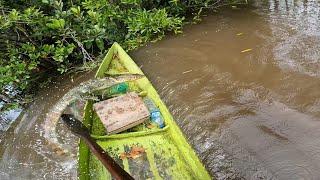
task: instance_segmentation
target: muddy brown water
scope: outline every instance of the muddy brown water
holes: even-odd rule
[[[254,8],[228,10],[205,17],[200,24],[187,27],[181,36],[170,36],[163,40],[130,53],[155,86],[188,139],[211,174],[218,179],[319,179],[320,175],[320,70],[320,4],[316,1],[260,1],[254,3]],[[62,158],[53,154],[51,150],[47,147],[43,138],[41,125],[45,114],[56,101],[70,88],[91,77],[93,73],[75,75],[72,82],[70,78],[62,79],[40,92],[34,104],[24,111],[8,131],[1,135],[1,156],[0,173],[1,179],[76,179],[76,147],[73,156]],[[71,142],[76,146],[76,139],[61,126],[60,138],[66,142]]]

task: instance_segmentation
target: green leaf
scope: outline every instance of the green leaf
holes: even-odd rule
[[[92,42],[93,44],[92,40],[87,40],[83,41],[84,44],[86,49],[90,49],[92,46]]]
[[[47,23],[46,26],[52,29],[63,29],[65,25],[65,20],[63,19],[53,19],[51,23]]]
[[[14,9],[10,12],[9,17],[11,21],[15,21],[19,19],[19,12],[15,9]]]
[[[58,69],[57,67],[57,71],[61,73],[62,74],[68,71],[68,67],[67,69],[64,65],[61,65]]]
[[[55,55],[54,54],[53,59],[58,62],[63,62],[63,56],[59,55]]]
[[[90,17],[92,18],[96,18],[97,12],[95,12],[91,10],[90,10],[87,12]]]
[[[95,41],[99,49],[102,51],[104,50],[104,43],[102,39],[98,38],[95,40]]]
[[[81,11],[79,6],[75,7],[71,7],[70,10],[74,15],[79,16]]]
[[[42,50],[43,48],[43,51],[47,53],[51,53],[54,49],[54,45],[50,45],[47,44],[43,45]]]

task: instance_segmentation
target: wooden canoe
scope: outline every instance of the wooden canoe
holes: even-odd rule
[[[83,122],[90,130],[92,136],[102,148],[106,150],[116,161],[121,166],[136,179],[177,179],[181,180],[192,179],[202,179],[200,180],[212,179],[192,148],[187,141],[180,129],[175,122],[167,108],[160,98],[157,92],[150,82],[147,78],[143,78],[129,84],[130,91],[142,91],[146,92],[148,97],[152,99],[159,108],[165,122],[165,127],[161,129],[141,126],[133,130],[111,135],[106,135],[104,127],[98,117],[93,110],[93,103],[88,101],[85,107]],[[119,44],[114,43],[101,64],[96,74],[96,78],[102,77],[106,74],[134,73],[143,74],[141,70],[125,51],[121,48]],[[100,162],[95,157],[81,140],[79,146],[78,175],[81,180],[95,179],[111,179],[110,175]],[[125,156],[125,154],[131,154],[133,149],[139,149],[140,151],[132,156]]]

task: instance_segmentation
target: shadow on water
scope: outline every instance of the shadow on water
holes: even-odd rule
[[[146,46],[131,54],[156,87],[188,139],[195,149],[211,174],[218,179],[317,179],[320,175],[320,141],[319,137],[320,119],[320,61],[319,57],[320,31],[320,7],[317,1],[270,1],[254,1],[255,8],[229,10],[207,17],[199,24],[185,28],[183,35],[169,37],[159,42]],[[0,176],[9,179],[13,177],[31,179],[40,178],[53,179],[60,178],[65,179],[76,178],[76,162],[74,157],[53,156],[43,140],[41,123],[46,112],[69,88],[92,76],[82,75],[72,83],[69,78],[60,81],[60,86],[53,85],[40,93],[34,104],[20,116],[20,121],[8,131],[1,150],[3,154],[0,167]],[[76,139],[61,127],[62,140],[76,143]]]

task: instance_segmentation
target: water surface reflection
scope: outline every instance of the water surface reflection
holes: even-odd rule
[[[256,3],[257,8],[251,11],[237,11],[225,12],[221,15],[206,18],[201,24],[186,30],[183,36],[168,39],[139,50],[135,53],[135,57],[147,73],[154,81],[178,122],[212,174],[219,179],[231,178],[261,179],[317,179],[320,175],[318,171],[320,164],[319,154],[320,146],[319,133],[318,129],[320,125],[320,82],[319,75],[320,71],[319,48],[319,3],[312,1],[271,1],[262,3]],[[240,52],[251,48],[252,51]]]

